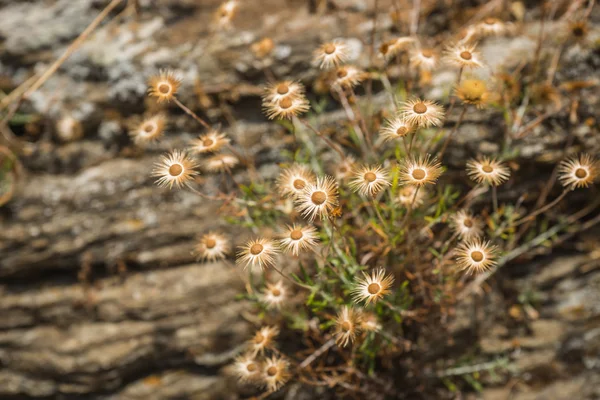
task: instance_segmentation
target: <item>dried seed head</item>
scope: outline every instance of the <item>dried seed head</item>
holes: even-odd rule
[[[463,79],[460,83],[455,89],[457,97],[466,104],[473,104],[479,108],[483,107],[486,103],[488,99],[489,95],[485,82],[481,80],[477,79]]]
[[[198,258],[204,260],[213,261],[219,259],[223,259],[230,251],[229,241],[221,234],[212,232],[209,232],[201,237],[195,248],[196,253]]]
[[[370,276],[363,272],[364,279],[358,279],[357,283],[352,291],[352,294],[356,303],[364,301],[367,306],[371,302],[376,303],[381,298],[390,292],[390,289],[394,281],[394,277],[391,275],[385,275],[385,271],[382,267],[373,271]]]
[[[173,186],[180,187],[188,185],[198,173],[195,169],[197,166],[196,162],[190,158],[183,152],[176,150],[166,156],[163,156],[161,160],[154,169],[152,175],[159,178],[156,183],[160,186],[172,188]]]
[[[411,45],[415,42],[415,38],[411,37],[400,37],[387,41],[380,45],[379,51],[381,55],[387,60],[388,60],[395,56],[404,50],[408,49],[410,45]]]
[[[441,164],[436,159],[430,160],[430,156],[428,155],[424,158],[419,157],[417,158],[408,158],[402,162],[400,172],[400,181],[406,184],[420,186],[430,183],[434,184],[442,173]]]
[[[278,247],[276,245],[272,240],[264,238],[259,238],[257,239],[251,240],[244,245],[240,247],[240,250],[237,255],[237,264],[244,264],[244,268],[257,266],[263,269],[267,267],[275,265],[275,257],[279,251]]]
[[[426,194],[424,187],[417,191],[417,186],[407,185],[400,188],[398,194],[397,201],[408,208],[412,205],[413,209],[423,204]]]
[[[317,229],[313,226],[303,226],[295,224],[291,226],[288,225],[286,231],[281,235],[281,239],[279,242],[280,246],[285,253],[291,253],[295,256],[298,256],[300,250],[306,251],[309,250],[313,250],[318,241],[318,234]]]
[[[337,182],[330,176],[318,177],[316,183],[307,185],[296,199],[296,205],[303,216],[311,221],[318,215],[323,219],[329,215],[333,209],[338,206],[338,191]]]
[[[444,117],[444,111],[442,107],[433,102],[426,100],[415,99],[404,102],[400,108],[401,116],[405,119],[407,123],[413,126],[424,127],[437,126],[441,125]]]
[[[249,343],[251,353],[255,355],[264,353],[265,349],[270,349],[275,347],[274,339],[278,336],[279,332],[279,328],[272,326],[265,326],[258,330],[255,334],[250,340]]]
[[[265,88],[265,92],[262,97],[265,104],[272,103],[276,103],[282,100],[281,107],[285,107],[287,109],[292,106],[292,99],[296,97],[304,97],[305,89],[301,83],[288,80],[275,83],[270,85]]]
[[[303,93],[297,92],[299,93],[294,94],[271,96],[276,100],[270,100],[267,98],[263,98],[263,108],[265,113],[269,119],[292,119],[292,117],[297,116],[306,112],[311,108],[308,101],[305,97]]]
[[[384,126],[381,130],[380,134],[382,138],[386,141],[402,138],[415,131],[415,127],[413,124],[409,123],[407,118],[403,117],[396,117],[390,120],[387,120]]]
[[[288,289],[283,285],[282,280],[274,284],[267,283],[266,287],[262,295],[262,301],[270,308],[280,308],[287,299],[288,297]]]
[[[295,164],[291,167],[283,170],[278,179],[278,187],[281,196],[285,198],[290,197],[294,198],[300,194],[308,184],[315,183],[316,179],[314,173],[307,167],[299,164]]]
[[[410,59],[410,65],[415,68],[425,71],[430,71],[434,69],[437,65],[438,60],[438,56],[430,49],[415,49],[409,53]]]
[[[477,160],[471,160],[467,162],[467,173],[471,179],[479,183],[485,183],[494,186],[498,186],[506,181],[510,176],[510,169],[497,161],[488,157],[484,157]]]
[[[289,369],[289,363],[282,358],[274,356],[265,361],[263,377],[264,382],[266,387],[269,392],[274,392],[281,388],[289,379],[291,375],[288,371]]]
[[[149,96],[157,98],[157,102],[167,102],[172,100],[176,94],[181,84],[181,80],[175,76],[174,72],[170,70],[161,70],[158,76],[154,76],[150,78],[148,92]]]
[[[475,239],[480,237],[483,233],[483,222],[476,218],[471,214],[464,210],[461,210],[453,215],[451,218],[451,226],[460,239],[469,240]]]
[[[262,370],[260,362],[255,359],[255,355],[251,354],[246,354],[236,358],[234,364],[234,370],[240,382],[254,382],[259,381]]]
[[[236,166],[239,162],[238,158],[232,155],[228,154],[220,154],[207,158],[203,163],[203,168],[210,172],[226,172],[231,171],[232,168]]]
[[[222,147],[228,145],[230,141],[225,134],[219,132],[219,131],[214,130],[207,133],[192,141],[189,150],[194,153],[200,154],[219,151]]]
[[[339,346],[344,347],[355,340],[356,335],[359,329],[360,317],[358,313],[352,308],[344,305],[337,316],[335,330],[336,342]]]
[[[250,50],[254,53],[255,57],[260,59],[268,57],[274,51],[275,45],[271,38],[265,38],[260,41],[253,43]]]
[[[336,168],[334,173],[335,177],[339,180],[343,180],[348,178],[352,176],[352,173],[355,168],[356,161],[353,156],[347,156],[342,162],[336,164]]]
[[[446,49],[444,59],[447,64],[453,65],[462,68],[478,68],[483,67],[483,62],[480,53],[476,49],[476,44],[460,43],[455,45],[452,45]]]
[[[505,34],[508,30],[508,26],[502,21],[496,18],[492,17],[486,17],[481,23],[477,24],[475,28],[477,32],[480,36],[497,36]]]
[[[353,178],[350,182],[349,185],[352,190],[359,193],[363,196],[367,197],[369,196],[374,197],[384,188],[391,185],[388,171],[379,165],[364,165],[354,171]]]
[[[334,67],[336,67],[348,59],[349,55],[348,56],[349,49],[343,41],[337,40],[336,41],[328,43],[323,44],[316,50],[314,55],[315,61],[322,68],[328,69]]]
[[[497,249],[488,242],[481,241],[480,239],[475,239],[475,240],[463,243],[456,249],[457,255],[457,265],[463,270],[467,270],[468,274],[475,273],[479,273],[489,269],[496,264],[495,258]]]
[[[333,87],[338,88],[351,88],[356,86],[362,82],[365,77],[365,72],[353,66],[349,65],[339,67],[336,71],[336,77],[337,77],[333,83]]]
[[[599,163],[591,156],[587,154],[582,154],[577,157],[562,161],[559,167],[559,180],[564,187],[572,190],[578,188],[587,187],[592,184],[597,177],[600,169]]]

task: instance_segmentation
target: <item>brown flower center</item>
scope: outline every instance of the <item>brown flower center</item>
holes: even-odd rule
[[[369,294],[373,295],[377,294],[381,290],[381,286],[377,283],[372,283],[368,286],[367,290],[369,293]]]
[[[575,172],[575,176],[580,179],[583,179],[587,177],[588,173],[585,169],[581,168],[577,168]]]
[[[468,228],[472,228],[473,226],[473,221],[470,219],[468,218],[463,221],[463,225]]]
[[[471,253],[471,257],[473,261],[477,262],[481,262],[484,258],[484,254],[480,251],[474,251],[472,252]]]
[[[423,180],[426,176],[426,172],[424,169],[418,168],[414,170],[413,169],[412,175],[414,179],[419,180]]]
[[[254,338],[254,342],[258,344],[260,344],[264,342],[265,341],[265,337],[264,336],[261,332],[257,332]]]
[[[465,60],[471,60],[472,58],[472,53],[468,51],[463,51],[460,53],[460,57]]]
[[[288,97],[285,97],[279,101],[279,104],[280,108],[284,109],[288,109],[293,106],[291,105],[293,104],[292,99]]]
[[[271,290],[271,294],[276,297],[279,297],[281,295],[281,291],[279,289],[275,288]]]
[[[166,95],[170,93],[171,91],[171,85],[170,85],[167,83],[162,83],[158,85],[158,90],[161,94]]]
[[[216,240],[212,238],[209,238],[205,240],[205,244],[207,248],[211,249],[215,247],[217,243],[216,244]]]
[[[284,95],[288,93],[289,91],[289,85],[286,83],[281,83],[278,85],[276,90],[279,95]]]
[[[175,164],[171,165],[168,171],[171,176],[179,176],[183,171],[183,166],[179,164]]]
[[[255,372],[257,369],[258,368],[256,364],[255,363],[251,363],[247,365],[247,368],[246,366],[248,372]]]
[[[274,377],[277,373],[278,372],[277,367],[273,366],[272,366],[267,369],[267,374],[272,377],[273,375]]]
[[[210,139],[211,138],[207,138],[205,139],[204,139],[202,143],[203,143],[203,146],[208,147],[212,146],[214,144],[214,140]]]
[[[343,166],[342,165],[339,169],[339,172],[343,173],[347,172],[347,167]]]
[[[300,179],[295,179],[293,182],[294,189],[301,190],[306,186],[306,182],[304,180]]]
[[[388,53],[389,49],[389,44],[387,43],[383,43],[380,47],[380,52],[384,55]]]
[[[399,136],[405,136],[407,134],[408,130],[406,127],[402,126],[403,127],[399,127],[396,131],[396,134]]]
[[[293,240],[300,240],[303,236],[303,234],[301,230],[295,229],[297,230],[293,230],[290,234],[290,238]]]
[[[347,76],[348,74],[347,70],[343,68],[341,68],[337,70],[337,74],[338,78],[343,78]]]
[[[252,245],[250,249],[250,253],[253,255],[257,255],[261,253],[264,249],[264,247],[263,245],[259,243],[256,243]]]
[[[431,58],[433,56],[433,52],[429,49],[425,49],[421,51],[422,56],[426,58]]]
[[[483,166],[482,167],[482,171],[486,173],[488,173],[488,174],[493,172],[493,168],[489,165],[485,165]]]
[[[413,107],[413,111],[418,114],[422,114],[426,113],[428,109],[426,104],[422,102],[417,102]]]
[[[372,172],[368,172],[364,174],[364,178],[367,182],[371,183],[375,181],[377,178],[376,174]]]
[[[576,26],[578,27],[573,28],[573,35],[577,37],[580,37],[584,35],[584,29],[580,26]]]
[[[352,328],[352,326],[350,322],[348,321],[343,321],[341,325],[342,329],[345,331],[350,331]]]
[[[144,125],[143,130],[147,133],[151,133],[155,128],[156,127],[152,124],[151,123]]]
[[[326,44],[323,49],[325,53],[329,55],[333,54],[336,50],[336,46],[334,44],[330,43],[328,44]]]
[[[484,21],[485,24],[491,25],[495,24],[497,20],[495,18],[489,17],[487,18],[485,18]]]
[[[327,195],[325,192],[321,191],[315,191],[311,196],[311,201],[316,205],[320,205],[324,203],[327,199]]]

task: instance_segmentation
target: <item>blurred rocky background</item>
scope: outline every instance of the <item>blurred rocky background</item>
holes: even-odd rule
[[[235,301],[243,283],[231,263],[197,264],[192,253],[196,236],[209,229],[233,230],[215,217],[219,207],[189,192],[158,189],[149,174],[155,161],[164,151],[182,147],[199,132],[195,122],[173,108],[166,136],[159,142],[142,150],[131,143],[126,131],[135,117],[157,106],[146,97],[147,78],[166,66],[175,69],[184,80],[181,98],[213,123],[220,123],[238,146],[255,159],[262,176],[274,178],[282,153],[293,140],[280,126],[266,121],[261,112],[260,93],[269,76],[298,78],[313,90],[318,71],[310,65],[312,50],[323,41],[344,36],[355,47],[354,62],[367,67],[375,0],[244,0],[231,32],[213,32],[211,23],[219,0],[141,0],[120,5],[43,87],[25,101],[2,134],[2,144],[17,154],[21,165],[12,197],[0,210],[0,398],[236,399],[247,395],[226,372],[253,327],[243,302]],[[488,383],[481,393],[464,393],[462,398],[511,399],[600,399],[600,254],[597,249],[600,231],[594,227],[568,238],[557,250],[529,254],[505,267],[486,287],[486,293],[464,301],[454,323],[455,336],[422,357],[452,358],[476,343],[480,353],[509,359],[513,374]],[[5,94],[52,63],[109,2],[98,0],[0,0],[0,88]],[[556,162],[563,158],[565,143],[571,139],[569,154],[598,146],[598,74],[600,55],[597,39],[594,48],[567,56],[556,80],[589,82],[575,94],[579,105],[575,120],[564,106],[514,145],[518,150],[521,170],[533,178],[526,186],[510,187],[506,199],[528,192],[535,201]],[[505,6],[521,28],[519,35],[485,40],[481,51],[492,66],[514,67],[534,55],[542,12],[538,2],[528,1],[421,0],[421,35],[439,45],[448,31],[456,31],[470,20]],[[467,157],[497,152],[504,132],[501,115],[485,111],[467,118],[449,151],[450,168],[459,171]],[[392,1],[380,0],[377,31],[382,40],[397,35]],[[435,73],[429,99],[444,98],[456,75],[443,69]],[[325,391],[295,384],[273,398],[304,399],[325,398]],[[268,37],[274,44],[269,58],[258,58],[254,44]],[[569,206],[575,210],[598,191],[574,194]],[[412,2],[400,0],[400,19],[408,24]],[[321,119],[333,124],[342,114],[333,107]],[[206,187],[220,186],[219,178],[205,177]],[[376,86],[375,102],[382,105],[384,96]],[[600,20],[597,8],[591,21]],[[244,180],[245,170],[235,171]],[[548,33],[561,27],[549,25]]]

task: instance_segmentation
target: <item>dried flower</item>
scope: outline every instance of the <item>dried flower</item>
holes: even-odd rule
[[[324,68],[328,69],[332,67],[335,67],[344,62],[348,59],[349,55],[348,54],[349,50],[346,44],[339,40],[323,44],[315,52],[315,60],[320,66],[320,68]]]
[[[380,45],[379,51],[382,56],[388,60],[394,56],[398,54],[403,50],[407,49],[416,40],[412,37],[399,37],[385,42]]]
[[[260,363],[256,360],[254,355],[250,354],[246,354],[236,358],[234,362],[234,370],[239,380],[244,383],[249,382],[255,382],[260,379],[261,371],[261,367]]]
[[[334,87],[343,88],[351,88],[357,85],[364,80],[365,74],[362,70],[350,65],[346,66],[342,66],[337,68],[336,73],[336,78],[333,85]]]
[[[257,266],[263,269],[266,267],[273,266],[275,262],[274,256],[280,251],[272,240],[264,238],[259,238],[248,241],[245,245],[240,247],[240,250],[237,255],[237,264],[245,264],[244,268],[249,266],[253,267]]]
[[[318,177],[316,183],[311,183],[306,186],[301,194],[296,199],[296,205],[303,216],[311,221],[318,215],[322,220],[329,215],[338,205],[338,189],[337,182],[330,176]]]
[[[463,243],[456,249],[457,255],[457,263],[461,270],[467,270],[469,274],[474,273],[479,273],[489,269],[496,264],[495,257],[497,251],[495,246],[490,245],[490,243],[477,239],[472,241]]]
[[[465,210],[461,210],[453,215],[450,222],[453,229],[459,238],[467,240],[475,239],[479,237],[483,234],[483,223]]]
[[[343,347],[347,346],[350,342],[354,342],[359,327],[360,321],[359,314],[352,308],[344,305],[337,316],[335,330],[336,342],[339,346]]]
[[[229,241],[221,234],[212,232],[209,232],[201,237],[199,242],[195,248],[198,258],[205,260],[212,261],[225,258],[225,255],[229,253],[230,249]]]
[[[352,176],[352,171],[354,170],[356,161],[353,156],[350,155],[345,157],[340,163],[336,164],[335,173],[334,171],[335,177],[339,180],[343,180],[348,178]]]
[[[444,117],[444,111],[442,107],[435,103],[427,100],[414,99],[406,102],[401,106],[400,111],[402,115],[408,123],[414,126],[424,127],[437,126],[441,125]]]
[[[358,279],[355,287],[352,291],[352,294],[356,303],[366,301],[366,305],[372,302],[375,304],[382,297],[390,292],[390,288],[394,281],[394,277],[390,275],[385,276],[385,270],[382,268],[374,270],[370,276],[363,272],[364,279]]]
[[[157,98],[157,102],[171,101],[174,97],[181,84],[181,80],[175,76],[174,72],[170,70],[160,70],[159,75],[151,77],[149,81],[149,88],[148,90],[149,96]]]
[[[231,29],[233,20],[236,14],[239,5],[236,0],[228,0],[220,5],[214,15],[215,22],[218,29],[225,29],[223,30]]]
[[[360,193],[363,196],[369,196],[374,197],[384,188],[391,185],[388,172],[380,165],[364,165],[354,171],[353,178],[349,184],[353,191]]]
[[[212,172],[218,172],[229,171],[239,163],[238,158],[232,155],[228,154],[220,154],[210,157],[204,161],[203,166],[207,171]]]
[[[69,142],[74,141],[80,139],[83,135],[83,126],[80,120],[73,117],[74,116],[67,115],[58,120],[56,124],[56,132],[59,139],[63,142]]]
[[[192,141],[189,150],[195,153],[200,154],[219,151],[223,146],[227,145],[230,141],[225,134],[219,132],[219,131],[214,130],[207,133]]]
[[[180,187],[187,186],[198,173],[195,169],[197,165],[195,161],[187,156],[184,152],[175,150],[166,156],[162,156],[160,163],[157,163],[152,175],[159,178],[156,183],[160,186],[172,188],[173,186]]]
[[[136,144],[147,142],[155,141],[163,134],[164,128],[166,124],[166,117],[162,114],[158,114],[145,120],[134,129],[129,132],[129,134],[132,138]]]
[[[498,36],[504,34],[507,30],[507,25],[502,21],[496,18],[492,17],[486,17],[481,23],[477,24],[475,28],[478,34],[482,36]]]
[[[485,82],[481,80],[477,79],[463,79],[460,83],[456,88],[456,95],[463,103],[468,104],[473,104],[479,108],[483,107],[488,100],[489,96]]]
[[[396,117],[390,120],[387,120],[384,126],[381,130],[380,134],[383,139],[387,141],[402,138],[415,131],[415,127],[413,124],[409,123],[407,118],[400,116],[401,117]]]
[[[380,331],[382,327],[378,320],[376,315],[372,313],[368,313],[364,312],[360,319],[360,327],[362,331],[369,332],[375,332]]]
[[[305,93],[305,88],[301,83],[294,81],[287,80],[269,85],[265,88],[265,92],[263,96],[263,102],[277,102],[287,97],[293,98],[298,96],[303,97]]]
[[[251,51],[254,53],[255,57],[260,59],[265,58],[270,55],[274,51],[275,45],[272,39],[267,37],[268,38],[264,38],[258,42],[253,43],[251,46]]]
[[[476,49],[476,45],[474,44],[462,43],[451,46],[446,50],[444,59],[448,64],[463,68],[478,68],[483,67],[483,62],[480,53]]]
[[[415,68],[418,68],[425,71],[430,71],[434,69],[437,65],[438,59],[437,55],[430,49],[415,49],[409,53],[410,61],[410,65]]]
[[[510,176],[510,169],[497,161],[488,157],[484,157],[477,160],[471,160],[467,162],[467,173],[471,179],[479,183],[485,183],[493,186],[497,186],[505,182]]]
[[[268,307],[275,308],[280,308],[287,298],[287,288],[283,285],[282,281],[278,281],[276,284],[267,283],[262,296],[262,300]]]
[[[274,392],[280,388],[288,381],[291,376],[288,371],[289,367],[289,363],[284,359],[279,357],[273,356],[265,361],[263,376],[264,382],[265,380],[266,387],[269,392]]]
[[[313,226],[302,226],[295,224],[291,226],[287,225],[287,231],[282,236],[282,238],[279,242],[281,247],[284,252],[290,252],[295,256],[299,256],[299,250],[308,250],[312,249],[316,246],[318,239],[317,229]]]
[[[577,20],[569,23],[568,28],[569,33],[572,38],[576,41],[583,41],[587,35],[589,31],[589,27],[587,21],[583,20]]]
[[[316,179],[314,173],[306,166],[298,164],[295,164],[291,167],[283,170],[278,179],[278,186],[281,196],[285,198],[288,197],[294,197],[300,194],[305,189],[307,185],[315,183]]]
[[[269,348],[273,348],[274,344],[274,339],[278,336],[279,332],[279,328],[272,326],[264,326],[256,332],[254,336],[250,339],[249,343],[252,354],[256,355],[264,353],[265,349]]]
[[[559,179],[561,183],[565,188],[574,189],[583,187],[587,187],[592,184],[598,175],[599,166],[597,161],[593,157],[588,154],[582,154],[577,157],[562,161],[559,167]]]
[[[441,174],[442,173],[441,164],[436,159],[430,160],[430,155],[428,155],[424,158],[419,157],[415,158],[408,158],[401,163],[400,175],[399,178],[401,182],[411,185],[420,186],[430,183],[434,184]]]
[[[311,108],[308,101],[303,94],[297,94],[294,96],[287,95],[289,96],[282,97],[276,101],[263,101],[263,106],[265,113],[269,119],[292,119],[292,117],[297,116],[306,112]]]
[[[426,191],[422,188],[419,190],[417,190],[417,186],[407,185],[400,188],[398,194],[397,201],[403,205],[407,207],[411,206],[415,208],[423,204],[426,195]]]

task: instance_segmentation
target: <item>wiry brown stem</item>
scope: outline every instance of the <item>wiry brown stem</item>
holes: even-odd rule
[[[459,127],[463,120],[467,110],[467,105],[465,104],[461,113],[453,129],[448,136],[445,141],[438,157],[439,160],[442,161],[443,156],[453,136],[458,130]]]
[[[518,220],[513,224],[513,226],[517,226],[532,219],[538,215],[548,210],[553,207],[561,201],[570,191],[569,189],[565,189],[557,198],[543,207],[534,212],[529,215]]]
[[[173,97],[173,100],[175,104],[199,123],[208,130],[210,130],[211,126],[190,109],[183,104],[177,97]]]

